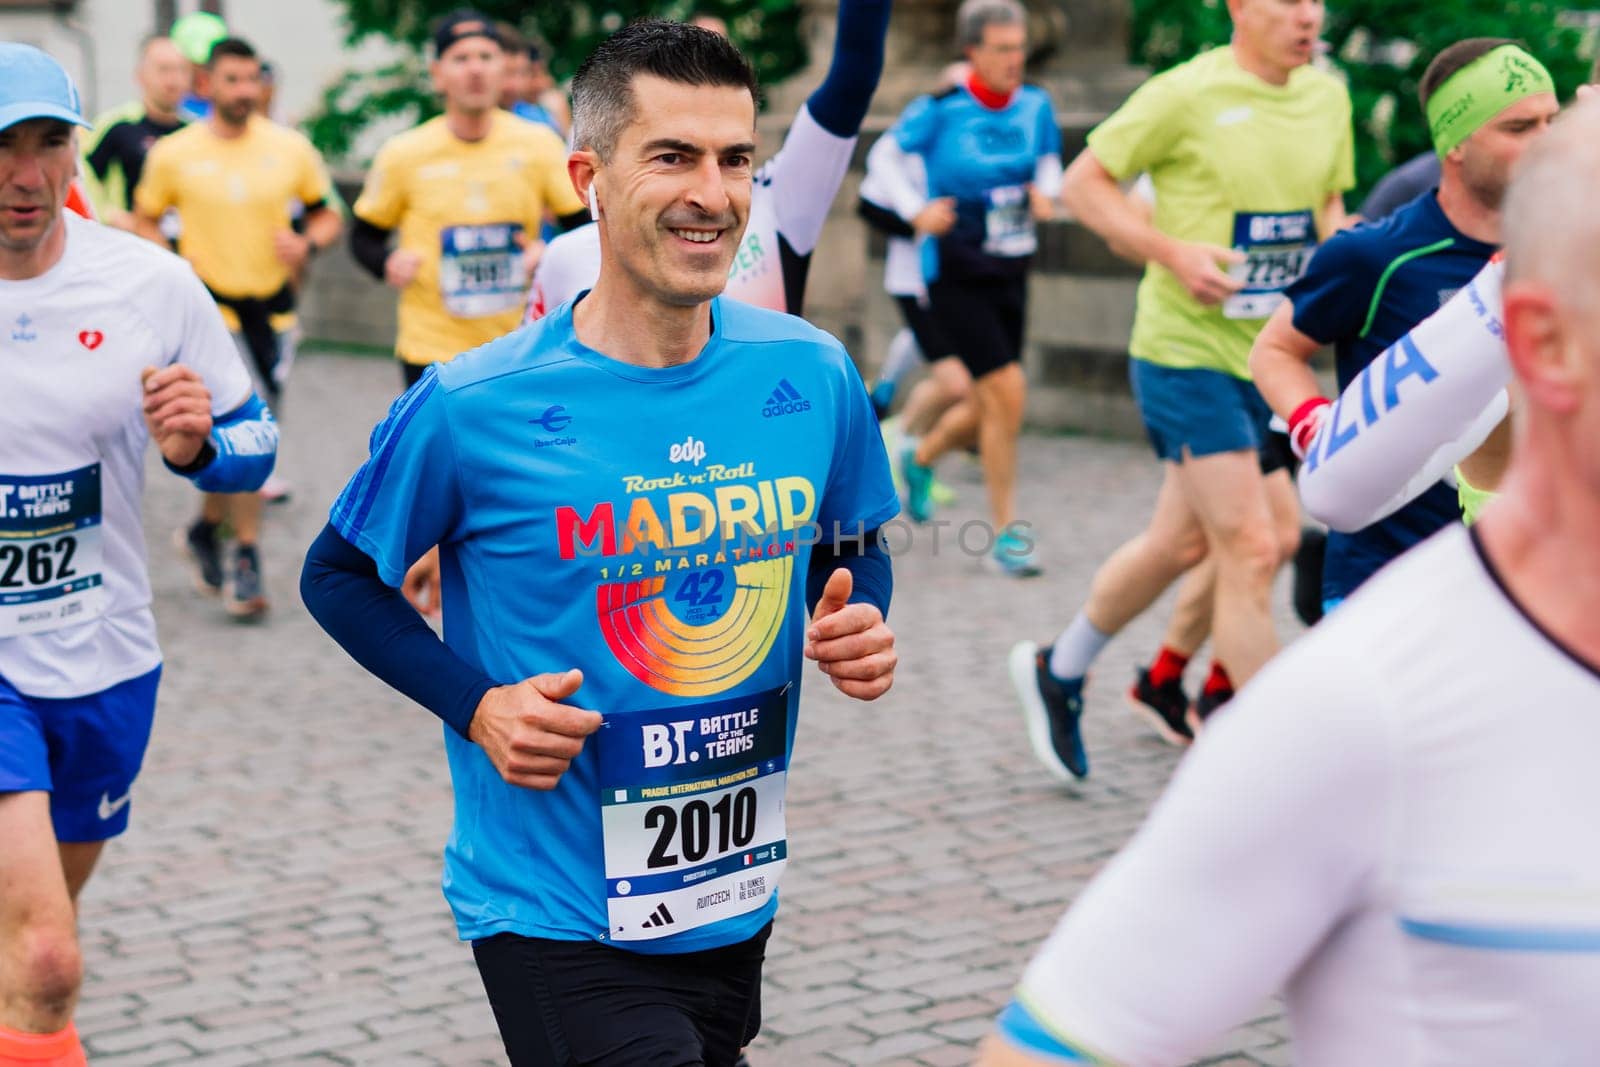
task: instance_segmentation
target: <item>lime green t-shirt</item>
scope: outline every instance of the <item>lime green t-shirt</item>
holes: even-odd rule
[[[1464,522],[1468,525],[1474,524],[1482,510],[1497,497],[1498,493],[1494,491],[1479,489],[1471,485],[1462,474],[1458,466],[1456,473],[1459,503],[1462,511]]]
[[[1222,306],[1206,306],[1193,299],[1174,274],[1154,263],[1147,266],[1139,291],[1130,351],[1134,356],[1166,367],[1215,369],[1248,380],[1248,355],[1256,334],[1281,298],[1282,290],[1302,272],[1318,239],[1317,225],[1328,198],[1354,186],[1352,109],[1347,89],[1334,76],[1307,66],[1295,70],[1285,86],[1275,86],[1241,69],[1229,47],[1216,48],[1148,80],[1112,115],[1092,132],[1087,141],[1097,160],[1120,182],[1148,172],[1156,190],[1154,226],[1171,237],[1241,249],[1251,260],[1234,271],[1246,288]]]

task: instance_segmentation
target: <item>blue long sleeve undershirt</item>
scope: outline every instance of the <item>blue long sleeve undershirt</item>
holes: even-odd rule
[[[807,106],[813,118],[826,130],[838,137],[853,137],[858,134],[883,70],[885,45],[892,0],[840,0],[834,49],[828,71],[822,83],[808,99]]]

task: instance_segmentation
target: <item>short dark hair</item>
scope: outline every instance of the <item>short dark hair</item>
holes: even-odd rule
[[[506,21],[497,21],[494,25],[495,34],[504,51],[509,54],[514,54],[525,51],[528,46],[527,39],[516,26]]]
[[[1504,38],[1482,37],[1461,40],[1447,47],[1437,54],[1427,67],[1418,86],[1419,101],[1425,113],[1432,96],[1449,78],[1493,50],[1504,46],[1519,44],[1515,40]]]
[[[591,150],[608,160],[622,131],[633,116],[632,80],[638,75],[646,74],[689,86],[720,86],[744,88],[755,98],[759,92],[755,76],[747,59],[728,39],[708,30],[674,21],[647,19],[630,24],[603,41],[580,66],[571,84],[574,144]]]
[[[226,37],[217,41],[210,50],[206,64],[208,68],[213,67],[219,58],[227,56],[259,61],[259,56],[253,47],[244,39],[236,37]]]

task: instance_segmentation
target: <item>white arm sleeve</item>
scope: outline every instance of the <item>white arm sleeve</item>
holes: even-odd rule
[[[861,184],[860,196],[890,210],[909,222],[925,207],[928,199],[925,165],[921,157],[904,151],[890,131],[879,137],[867,154],[866,175]]]
[[[1033,183],[1036,190],[1051,200],[1059,199],[1064,183],[1064,169],[1059,154],[1051,153],[1037,159]]]
[[[1505,413],[1505,390],[1511,378],[1501,319],[1502,264],[1492,261],[1441,309],[1380,355],[1345,389],[1311,445],[1298,479],[1301,498],[1308,513],[1338,531],[1358,530],[1397,509],[1443,477],[1457,461],[1477,448]]]
[[[1082,1050],[1125,1067],[1188,1064],[1280,988],[1343,918],[1363,907],[1383,870],[1387,811],[1392,803],[1392,760],[1378,687],[1365,683],[1360,666],[1320,634],[1283,653],[1210,723],[1138,834],[1077,900],[1027,969],[1017,995],[1038,1020]]]
[[[856,141],[855,137],[841,138],[825,129],[812,117],[808,107],[802,104],[779,151],[764,167],[770,176],[779,234],[796,254],[807,255],[815,249],[833,202],[848,169]]]

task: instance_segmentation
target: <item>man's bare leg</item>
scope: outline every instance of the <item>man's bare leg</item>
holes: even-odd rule
[[[1217,572],[1213,633],[1216,658],[1225,664],[1234,684],[1242,687],[1279,648],[1270,610],[1271,583],[1281,557],[1267,492],[1255,450],[1239,450],[1185,459],[1178,469],[1178,478],[1191,508],[1204,530]]]
[[[0,1027],[30,1034],[54,1034],[70,1024],[82,979],[83,967],[77,939],[73,894],[54,833],[47,793],[38,791],[0,794],[0,873]],[[74,857],[79,889],[93,864],[92,858],[85,868],[82,854]]]
[[[930,432],[945,412],[951,407],[971,399],[973,383],[970,375],[957,357],[945,357],[932,362],[927,375],[914,386],[901,413],[901,424],[906,433],[917,437]]]

